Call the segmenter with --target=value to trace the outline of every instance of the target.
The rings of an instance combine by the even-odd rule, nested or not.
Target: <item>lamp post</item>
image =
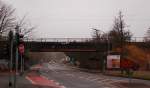
[[[110,45],[109,38],[109,34],[104,32],[104,31],[93,28],[90,28],[98,32],[99,31],[103,32],[103,34],[106,34],[107,38],[106,37],[107,41],[107,56],[109,55],[109,43]],[[103,59],[103,73],[105,73],[105,69],[106,61],[107,60]],[[98,35],[97,33],[96,35]],[[100,37],[100,36],[99,35],[99,37]],[[106,57],[106,58],[107,58],[107,57]]]

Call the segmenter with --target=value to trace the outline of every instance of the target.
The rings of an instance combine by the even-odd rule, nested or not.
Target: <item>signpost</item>
[[[108,55],[107,58],[107,67],[108,69],[112,69],[116,68],[116,69],[120,68],[120,55]]]
[[[21,66],[20,70],[21,74],[23,73],[24,69],[24,61],[23,57],[24,51],[24,44],[22,43],[20,43],[18,47],[19,52],[20,56],[20,66],[21,64],[20,68]]]

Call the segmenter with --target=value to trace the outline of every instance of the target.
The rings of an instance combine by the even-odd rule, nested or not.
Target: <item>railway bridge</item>
[[[112,47],[111,46],[111,44],[107,44],[109,43],[105,40],[106,41],[97,42],[95,41],[91,38],[41,38],[37,39],[24,39],[25,46],[28,50],[29,48],[29,51],[34,52],[104,52],[108,50],[108,48]]]

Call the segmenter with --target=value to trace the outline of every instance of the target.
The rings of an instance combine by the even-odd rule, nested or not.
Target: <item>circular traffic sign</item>
[[[19,46],[19,52],[20,54],[24,54],[24,46],[25,45],[21,44]]]

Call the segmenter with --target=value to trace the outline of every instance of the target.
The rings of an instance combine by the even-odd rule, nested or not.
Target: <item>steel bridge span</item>
[[[26,49],[27,48],[32,52],[103,52],[107,51],[109,46],[110,46],[107,41],[108,40],[104,40],[100,42],[93,41],[95,40],[92,38],[39,38],[37,39],[24,39],[25,45]]]

